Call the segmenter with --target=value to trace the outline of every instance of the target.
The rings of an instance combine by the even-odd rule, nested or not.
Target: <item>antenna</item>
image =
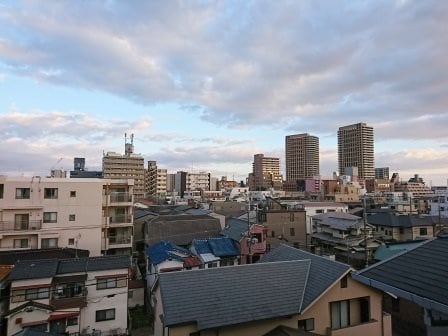
[[[132,132],[131,137],[131,145],[133,145],[134,135]]]

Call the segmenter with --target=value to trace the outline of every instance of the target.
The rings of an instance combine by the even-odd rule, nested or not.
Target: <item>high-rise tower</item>
[[[286,174],[286,180],[289,181],[300,179],[310,178],[319,174],[319,138],[308,134],[307,132],[302,134],[289,135],[285,137],[285,152]]]
[[[366,125],[366,123],[358,123],[356,124],[340,127],[338,131],[338,159],[339,173],[342,175],[347,167],[357,167],[359,176],[360,178],[369,179],[375,178],[374,159],[374,137],[373,128]]]

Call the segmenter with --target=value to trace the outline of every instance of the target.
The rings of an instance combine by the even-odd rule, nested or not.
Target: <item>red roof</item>
[[[184,267],[193,267],[200,266],[202,264],[199,258],[195,256],[191,256],[183,258],[184,263]]]

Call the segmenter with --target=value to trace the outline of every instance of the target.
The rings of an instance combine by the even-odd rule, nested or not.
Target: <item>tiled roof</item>
[[[377,225],[392,227],[406,227],[427,226],[431,226],[436,223],[432,217],[430,216],[406,215],[396,214],[388,212],[377,212],[379,213],[372,214],[367,217],[368,224]]]
[[[448,237],[444,236],[435,238],[427,241],[410,250],[374,265],[366,269],[353,274],[354,279],[374,287],[412,301],[424,307],[437,310],[444,313],[448,313]]]
[[[221,237],[217,238],[212,238],[208,239],[208,242],[211,248],[213,254],[218,257],[233,256],[237,256],[239,255],[239,251],[235,244],[233,240],[227,237]]]
[[[302,308],[305,308],[317,298],[330,286],[337,280],[350,270],[350,266],[339,262],[333,261],[317,255],[282,244],[272,250],[263,257],[260,262],[262,263],[292,260],[310,260],[311,262]]]
[[[348,213],[340,212],[329,212],[320,214],[313,216],[313,219],[321,220],[330,219],[336,219],[343,220],[356,221],[361,219],[361,217],[353,215]]]
[[[244,233],[247,232],[248,228],[248,224],[247,220],[243,220],[235,218],[230,218],[226,219],[226,224],[224,228],[221,232],[221,234],[230,238],[234,240],[235,241],[239,242],[243,236]]]
[[[196,270],[181,272],[164,273],[160,274],[159,282],[164,310],[164,323],[167,327],[185,323],[196,323],[199,330],[207,329],[253,321],[296,314],[300,312],[310,261],[303,260],[301,261],[292,261],[252,264],[229,267]]]
[[[166,260],[172,259],[177,260],[184,263],[185,267],[192,267],[197,266],[201,264],[199,258],[190,251],[186,249],[171,243],[171,242],[162,241],[157,243],[150,246],[146,249],[146,253],[150,261],[153,265],[157,265]]]
[[[126,268],[130,266],[130,256],[105,256],[103,257],[79,258],[59,260],[26,260],[17,262],[8,277],[9,280],[21,280],[28,279],[49,278],[58,274],[75,273],[82,272],[95,271]]]
[[[373,258],[378,261],[382,261],[387,259],[395,255],[414,248],[424,242],[426,240],[415,240],[413,241],[409,241],[393,243],[388,243],[380,245],[375,251],[373,255]]]
[[[208,239],[195,239],[192,241],[192,245],[195,250],[197,254],[207,254],[212,252],[207,240]]]
[[[75,258],[76,256],[80,258],[84,258],[89,257],[89,250],[66,248],[51,248],[47,249],[35,249],[16,251],[0,251],[0,265],[14,265],[17,261],[24,260],[32,260],[55,259],[60,259]]]

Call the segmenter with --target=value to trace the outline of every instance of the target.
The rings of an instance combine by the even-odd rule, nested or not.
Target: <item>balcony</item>
[[[110,237],[109,238],[109,247],[112,247],[112,245],[130,245],[132,244],[132,237],[120,237],[122,236],[116,237],[112,236]],[[126,247],[128,246],[124,246]]]
[[[42,225],[42,221],[40,220],[29,220],[27,221],[0,221],[0,232],[11,231],[32,231],[41,229]]]
[[[327,336],[343,336],[376,335],[383,335],[382,330],[382,325],[380,321],[374,320],[373,319],[368,322],[342,328],[338,329],[333,329],[327,328]],[[388,336],[388,333],[383,334]]]
[[[87,289],[84,289],[82,294],[76,296],[70,297],[54,297],[50,299],[50,305],[55,307],[55,309],[81,308],[88,306],[87,305]]]
[[[131,215],[115,215],[109,217],[109,224],[121,224],[126,223],[131,224],[133,221],[133,216]]]

